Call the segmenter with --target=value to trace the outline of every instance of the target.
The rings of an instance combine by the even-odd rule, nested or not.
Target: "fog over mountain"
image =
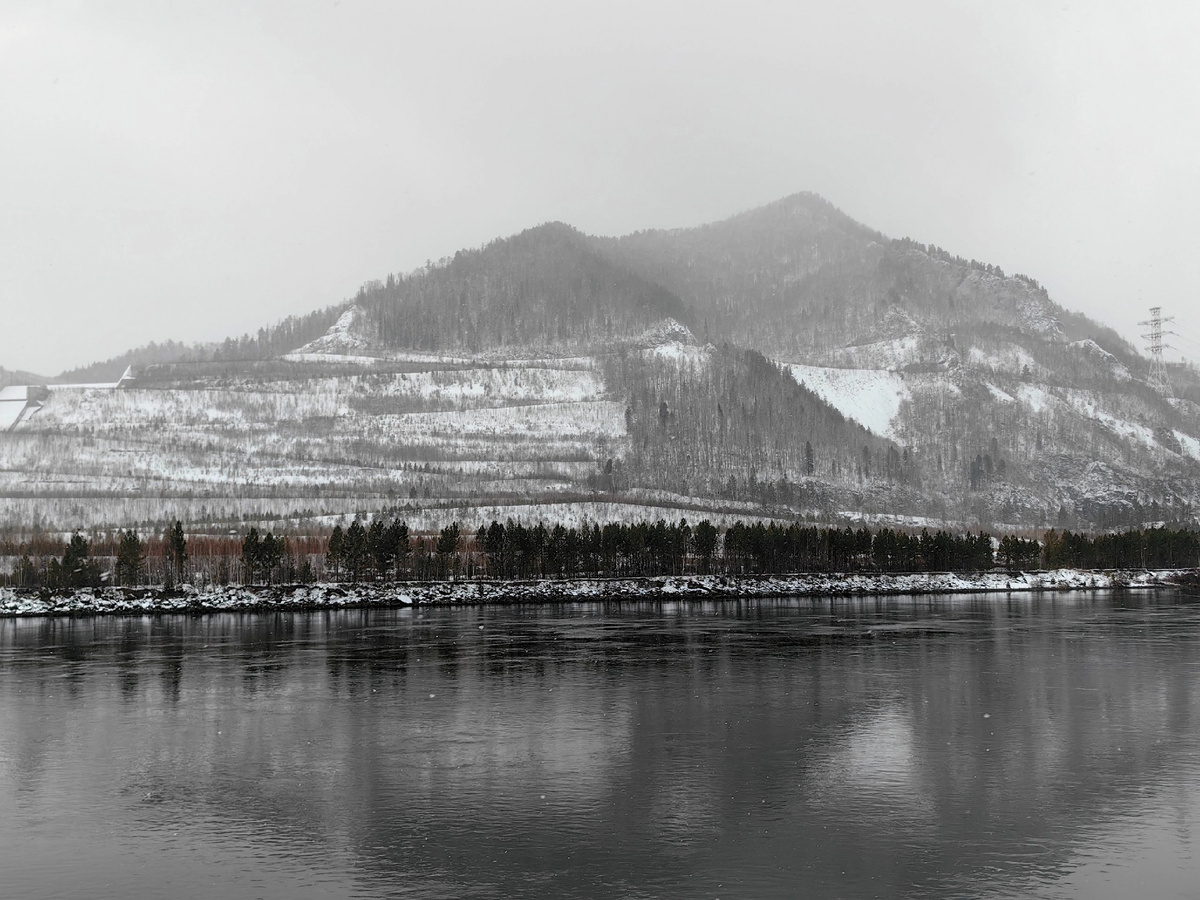
[[[803,190],[813,190],[868,226],[1037,277],[1066,308],[1084,311],[1138,345],[1147,308],[1159,304],[1177,319],[1175,344],[1196,358],[1200,331],[1192,236],[1200,225],[1200,178],[1192,158],[1200,112],[1200,63],[1190,44],[1200,25],[1196,5],[1165,2],[971,5],[947,2],[803,4],[611,3],[589,7],[533,0],[400,4],[369,0],[324,4],[92,4],[14,0],[0,9],[0,216],[0,366],[50,375],[154,341],[213,342],[346,298],[371,273],[410,271],[431,259],[548,221],[564,221],[588,234],[619,235],[646,228],[690,227]]]

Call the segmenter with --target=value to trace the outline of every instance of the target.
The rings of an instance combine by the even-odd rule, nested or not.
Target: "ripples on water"
[[[621,897],[1194,897],[1200,895],[1197,828],[1200,824],[1200,607],[1178,605],[1174,595],[1079,595],[1014,599],[977,597],[360,611],[295,614],[0,621],[0,893],[21,898]]]

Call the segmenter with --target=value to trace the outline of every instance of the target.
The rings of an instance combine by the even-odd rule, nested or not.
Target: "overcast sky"
[[[1200,270],[1194,259],[1199,231],[1200,3],[737,2],[497,2],[65,3],[0,0],[0,365],[51,374],[154,340],[215,340],[344,299],[362,283],[548,220],[563,220],[594,234],[700,224],[804,190],[816,191],[853,217],[892,236],[907,236],[1038,277],[1061,304],[1087,312],[1134,339],[1151,304],[1178,318],[1179,344],[1200,360]]]

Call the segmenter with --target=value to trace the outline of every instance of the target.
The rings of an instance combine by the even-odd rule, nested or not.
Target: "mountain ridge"
[[[303,343],[319,338],[328,325],[305,341],[292,338],[298,323],[317,318],[332,323],[344,312],[388,283],[426,277],[431,273],[448,267],[465,255],[480,254],[500,244],[527,241],[539,235],[558,235],[608,251],[614,243],[642,239],[646,236],[682,236],[712,234],[764,216],[792,219],[800,212],[810,222],[823,215],[825,221],[836,224],[843,233],[855,233],[882,247],[890,245],[916,250],[924,257],[984,273],[999,272],[996,267],[959,257],[931,245],[925,245],[908,238],[892,239],[853,219],[824,198],[812,192],[797,192],[781,199],[702,225],[635,231],[619,237],[590,236],[561,221],[546,222],[476,248],[463,248],[441,262],[406,273],[389,274],[385,279],[366,281],[356,294],[320,310],[289,316],[274,325],[262,326],[256,334],[204,344],[187,344],[175,341],[153,342],[107,360],[65,370],[50,381],[91,380],[91,376],[118,374],[127,366],[199,359],[259,358],[298,349]],[[1076,339],[1091,337],[1102,340],[1111,353],[1114,346],[1136,357],[1136,351],[1118,333],[1080,313],[1052,304]],[[695,329],[703,323],[694,322],[696,311],[666,313]],[[1015,280],[1047,296],[1045,290],[1035,280],[1022,275],[1001,277]],[[606,260],[622,262],[628,271],[636,274],[640,267],[630,264],[627,254],[602,255]],[[903,310],[888,309],[885,314],[904,319]],[[863,334],[858,342],[869,339]],[[845,345],[857,342],[851,338]]]

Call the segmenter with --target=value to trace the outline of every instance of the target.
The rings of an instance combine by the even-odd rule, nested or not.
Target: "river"
[[[335,612],[0,620],[0,895],[17,898],[581,898],[966,897],[970,898],[1200,897],[1200,608],[1171,591],[1121,593],[351,610]]]

